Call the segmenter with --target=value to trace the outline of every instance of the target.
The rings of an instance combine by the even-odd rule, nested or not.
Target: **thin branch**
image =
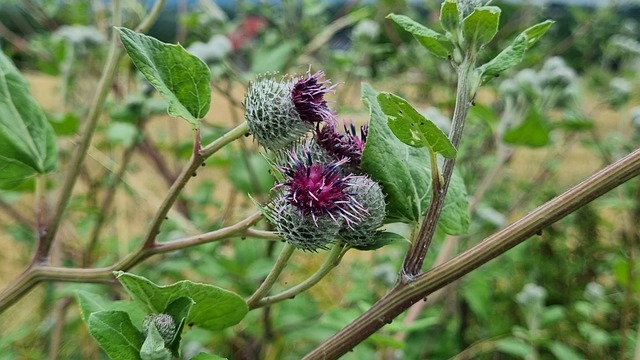
[[[273,267],[268,275],[257,290],[252,294],[246,302],[249,308],[254,308],[259,302],[271,289],[286,266],[296,247],[286,242]]]
[[[261,218],[261,213],[255,213],[236,224],[204,234],[175,240],[165,243],[156,244],[153,248],[140,248],[112,266],[99,268],[68,268],[35,264],[27,269],[0,292],[0,313],[15,303],[39,283],[45,281],[55,281],[89,283],[108,283],[113,281],[113,271],[120,270],[127,270],[151,256],[205,243],[217,241],[237,236],[242,237],[248,236],[273,240],[273,235],[263,231],[252,230],[248,229]]]
[[[340,243],[335,243],[321,267],[311,276],[301,283],[278,294],[264,297],[260,301],[249,304],[250,309],[253,309],[269,305],[288,299],[292,298],[301,293],[307,290],[316,284],[326,276],[331,270],[337,266],[348,249],[349,248]]]
[[[336,359],[343,355],[388,323],[414,303],[463,276],[540,232],[547,227],[621,184],[640,174],[640,148],[615,163],[601,170],[587,179],[536,209],[527,215],[440,266],[418,276],[410,283],[399,283],[386,295],[359,317],[308,354],[304,359]]]

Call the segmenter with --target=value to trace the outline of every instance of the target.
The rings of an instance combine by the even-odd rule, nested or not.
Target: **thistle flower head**
[[[296,110],[301,120],[310,123],[318,123],[324,121],[330,121],[334,116],[332,112],[328,107],[324,95],[329,92],[336,92],[332,89],[337,85],[326,87],[325,85],[330,84],[329,80],[319,81],[324,76],[324,72],[319,71],[312,75],[309,70],[306,76],[299,78],[295,83],[291,91],[291,97]]]
[[[303,216],[311,217],[314,221],[322,215],[327,215],[337,223],[345,222],[348,226],[360,220],[365,212],[360,204],[354,199],[354,195],[350,189],[350,182],[351,176],[343,176],[339,167],[347,161],[347,159],[330,162],[326,164],[314,163],[311,153],[307,151],[301,157],[291,151],[289,161],[289,166],[278,167],[285,177],[285,181],[275,187],[285,189],[285,197],[288,203],[299,209]]]
[[[340,159],[344,158],[348,159],[350,170],[358,173],[360,169],[360,163],[368,132],[368,125],[361,126],[359,136],[355,126],[352,122],[348,124],[344,122],[344,133],[337,132],[335,122],[328,122],[322,129],[316,128],[316,141],[329,155],[335,159]]]
[[[286,196],[280,196],[275,199],[267,208],[266,216],[273,224],[277,233],[286,241],[297,248],[307,251],[327,250],[327,246],[334,241],[343,224],[337,222],[331,216],[324,214],[314,217],[304,215],[303,211],[290,203],[288,201]]]

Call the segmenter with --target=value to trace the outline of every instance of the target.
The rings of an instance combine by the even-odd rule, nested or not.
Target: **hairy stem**
[[[630,179],[640,174],[640,148],[615,163],[601,170],[587,179],[536,209],[520,219],[445,263],[417,276],[410,283],[399,283],[386,295],[359,317],[308,354],[304,359],[337,359],[378,330],[414,303],[502,254],[588,203]]]

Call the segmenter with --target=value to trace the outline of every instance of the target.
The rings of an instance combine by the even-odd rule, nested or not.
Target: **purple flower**
[[[318,80],[324,76],[324,71],[319,71],[312,75],[309,70],[307,76],[299,78],[295,83],[291,92],[294,105],[299,115],[302,120],[311,123],[318,123],[324,121],[331,121],[334,116],[332,112],[328,107],[324,95],[329,92],[335,92],[334,88],[337,84],[327,87],[324,85],[330,84],[330,80],[320,81]]]
[[[339,167],[345,163],[347,159],[331,162],[327,164],[314,163],[310,152],[306,151],[301,160],[295,153],[290,153],[290,166],[279,168],[286,178],[284,182],[276,186],[276,188],[285,188],[285,197],[287,202],[301,211],[302,216],[311,216],[315,223],[322,215],[327,215],[337,223],[345,222],[347,226],[360,221],[366,212],[351,192],[350,183],[351,176],[343,176]]]
[[[355,126],[352,122],[348,124],[344,122],[344,133],[337,132],[335,122],[327,122],[325,126],[320,130],[319,126],[316,130],[316,141],[329,155],[335,159],[340,159],[347,158],[353,171],[359,172],[360,168],[360,163],[368,132],[368,125],[364,125],[360,127],[360,133],[359,137]]]

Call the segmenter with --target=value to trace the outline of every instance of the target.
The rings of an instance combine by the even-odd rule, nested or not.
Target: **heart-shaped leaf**
[[[135,301],[150,313],[163,313],[171,303],[182,297],[190,298],[194,303],[187,317],[187,322],[211,330],[220,330],[236,324],[242,320],[248,311],[245,301],[237,294],[215,286],[192,282],[188,280],[181,281],[171,285],[159,286],[143,277],[119,271],[114,273],[118,279]]]

